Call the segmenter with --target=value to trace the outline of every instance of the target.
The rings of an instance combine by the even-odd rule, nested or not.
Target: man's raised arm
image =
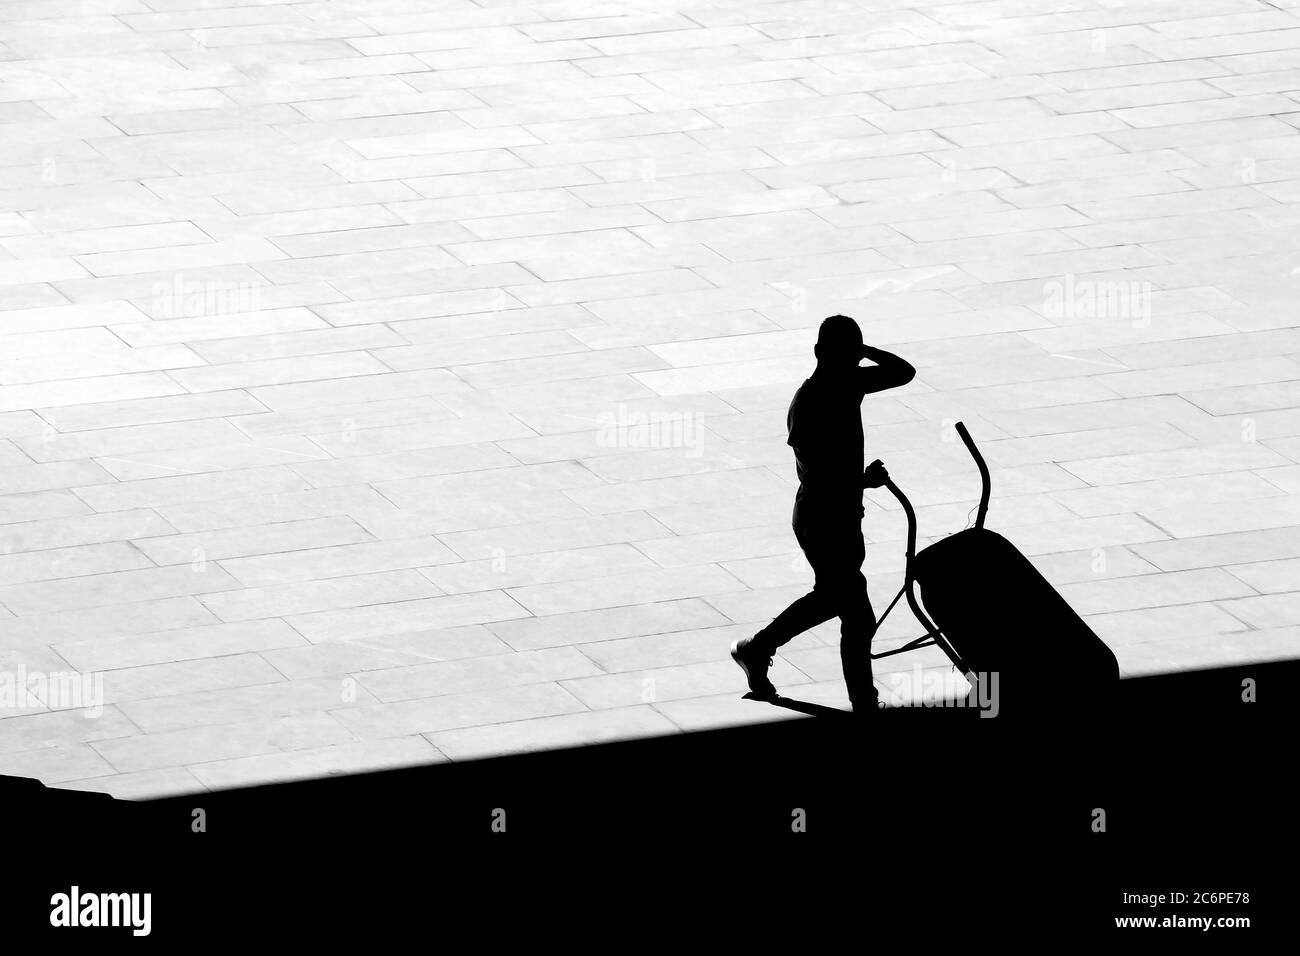
[[[864,394],[881,391],[908,384],[915,376],[916,370],[909,362],[888,351],[864,345],[862,349],[862,357],[876,364],[858,370]]]

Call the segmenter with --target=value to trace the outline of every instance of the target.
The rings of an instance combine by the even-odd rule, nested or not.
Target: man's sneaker
[[[732,642],[730,651],[733,658],[745,673],[751,693],[755,698],[765,699],[778,697],[776,689],[767,676],[768,668],[774,664],[773,656],[755,645],[755,637],[749,637]]]

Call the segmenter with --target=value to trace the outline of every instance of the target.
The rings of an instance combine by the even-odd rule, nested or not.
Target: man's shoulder
[[[815,383],[810,379],[805,379],[795,390],[791,398],[788,409],[788,418],[792,419],[797,409],[809,405],[815,401]]]
[[[804,380],[794,391],[791,401],[791,409],[797,404],[806,403],[814,397],[816,391],[815,382],[810,378]]]

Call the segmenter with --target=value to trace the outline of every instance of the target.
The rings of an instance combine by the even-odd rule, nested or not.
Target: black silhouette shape
[[[981,479],[981,494],[974,524],[916,552],[917,524],[914,508],[878,460],[866,472],[868,487],[884,486],[899,502],[908,522],[905,581],[902,588],[881,617],[882,622],[903,595],[927,634],[893,650],[872,656],[878,658],[933,644],[939,646],[972,686],[968,702],[992,717],[1007,711],[1015,718],[1049,713],[1059,692],[1058,678],[1084,690],[1077,697],[1098,712],[1112,704],[1120,673],[1116,656],[1012,542],[984,527],[992,487],[988,467],[963,422],[956,422],[955,430],[977,465]],[[915,593],[919,584],[925,597],[924,611]]]
[[[975,524],[917,551],[917,522],[914,508],[878,459],[863,468],[863,435],[859,407],[866,394],[909,383],[916,372],[909,363],[890,353],[864,345],[855,321],[839,315],[825,319],[818,333],[816,371],[797,391],[786,418],[800,482],[793,515],[794,535],[816,574],[813,591],[797,600],[754,636],[733,642],[731,654],[747,675],[751,698],[782,703],[767,675],[777,649],[800,633],[837,616],[841,621],[841,662],[854,713],[875,712],[879,697],[872,681],[871,660],[937,645],[971,685],[965,704],[993,717],[1009,708],[1016,718],[1046,712],[1060,675],[1087,692],[1079,697],[1094,712],[1106,710],[1113,700],[1120,673],[1114,653],[1011,542],[984,527],[991,491],[990,471],[963,422],[954,428],[976,463],[982,482]],[[904,583],[879,619],[875,617],[860,568],[864,558],[862,491],[866,487],[884,487],[899,501],[908,523]],[[903,596],[926,633],[894,649],[873,655],[869,645],[880,625]],[[790,707],[812,715],[826,713],[820,704]],[[915,589],[919,584],[927,597],[924,609]],[[871,368],[857,366],[863,357],[875,363]]]
[[[788,442],[794,450],[799,482],[792,519],[795,538],[816,575],[813,590],[794,602],[757,634],[732,644],[732,656],[745,672],[754,698],[773,700],[778,696],[766,673],[777,649],[802,632],[838,616],[841,622],[841,663],[855,713],[876,711],[878,695],[872,681],[870,644],[877,626],[861,567],[866,553],[861,527],[863,488],[869,475],[864,469],[863,434],[860,407],[865,395],[904,385],[914,378],[916,369],[893,353],[864,345],[859,325],[850,317],[835,314],[822,322],[814,352],[818,361],[814,373],[797,390],[787,413]],[[858,365],[864,358],[876,364],[865,367]]]

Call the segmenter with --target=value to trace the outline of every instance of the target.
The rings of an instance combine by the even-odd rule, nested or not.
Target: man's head
[[[814,351],[820,368],[830,371],[840,371],[857,367],[862,357],[863,339],[861,331],[855,320],[850,317],[836,314],[824,319],[820,326]]]

